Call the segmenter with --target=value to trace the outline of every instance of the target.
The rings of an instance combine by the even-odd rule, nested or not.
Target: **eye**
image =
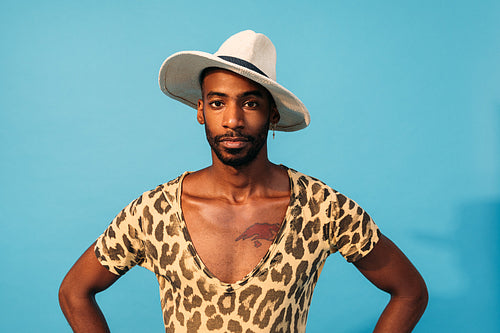
[[[255,101],[249,101],[245,102],[244,106],[250,108],[254,109],[258,107],[260,105]]]
[[[223,102],[219,100],[216,100],[209,103],[209,105],[213,108],[219,108],[223,106]]]

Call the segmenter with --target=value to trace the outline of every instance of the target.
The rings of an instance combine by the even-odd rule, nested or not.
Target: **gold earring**
[[[271,127],[273,134],[273,141],[275,138],[275,131],[276,125],[275,123],[271,123]]]

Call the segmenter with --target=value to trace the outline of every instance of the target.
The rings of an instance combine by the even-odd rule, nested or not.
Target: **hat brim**
[[[193,108],[197,109],[197,101],[202,98],[201,89],[199,82],[199,77],[203,69],[210,67],[216,67],[229,70],[245,77],[261,85],[271,93],[276,103],[277,108],[280,115],[280,120],[276,126],[276,130],[288,132],[300,130],[308,126],[310,121],[309,112],[303,103],[292,93],[282,86],[267,77],[247,68],[222,59],[212,54],[198,51],[182,51],[174,54],[165,60],[160,69],[159,78],[159,84],[161,89],[166,95],[187,105]]]

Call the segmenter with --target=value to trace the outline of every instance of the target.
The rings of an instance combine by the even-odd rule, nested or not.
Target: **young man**
[[[138,264],[154,272],[159,280],[165,328],[167,332],[304,332],[313,289],[328,255],[338,251],[375,285],[391,294],[391,299],[376,325],[375,332],[408,332],[417,323],[427,304],[426,286],[420,275],[400,250],[382,234],[366,212],[354,202],[318,180],[281,165],[275,165],[268,160],[266,143],[269,130],[296,131],[309,125],[309,113],[299,99],[275,81],[275,48],[266,36],[249,31],[243,31],[229,38],[214,55],[197,51],[177,53],[167,59],[160,70],[160,87],[165,94],[197,109],[197,121],[204,126],[212,154],[212,165],[199,171],[184,174],[171,181],[145,193],[122,210],[108,228],[71,268],[60,288],[60,304],[71,326],[76,332],[96,332],[108,330],[105,320],[95,301],[94,295],[108,287],[133,266]]]

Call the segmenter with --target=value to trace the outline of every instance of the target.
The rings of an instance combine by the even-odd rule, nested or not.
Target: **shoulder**
[[[305,174],[292,169],[288,168],[290,178],[292,193],[292,201],[294,206],[294,210],[301,211],[302,213],[310,211],[312,218],[320,217],[321,220],[327,223],[338,216],[339,210],[338,198],[337,197],[338,192],[319,179]]]
[[[188,173],[186,172],[181,175],[163,184],[158,185],[152,189],[144,192],[138,197],[125,207],[122,213],[129,213],[133,215],[137,213],[142,215],[145,212],[153,211],[153,209],[159,213],[163,213],[167,205],[172,205],[176,203],[177,194],[180,189],[182,178]]]
[[[295,170],[291,168],[287,168],[289,173],[291,182],[293,187],[297,187],[298,193],[303,193],[309,196],[315,197],[317,199],[323,197],[322,201],[329,199],[330,200],[337,201],[337,196],[339,193],[334,189],[321,180],[312,176],[303,173]]]
[[[330,200],[340,209],[343,207],[348,209],[359,208],[356,202],[344,194],[331,187],[321,180],[312,176],[310,176],[290,168],[288,168],[291,178],[292,182],[301,189],[307,193],[315,196],[319,193],[323,194],[325,201],[327,198]]]

